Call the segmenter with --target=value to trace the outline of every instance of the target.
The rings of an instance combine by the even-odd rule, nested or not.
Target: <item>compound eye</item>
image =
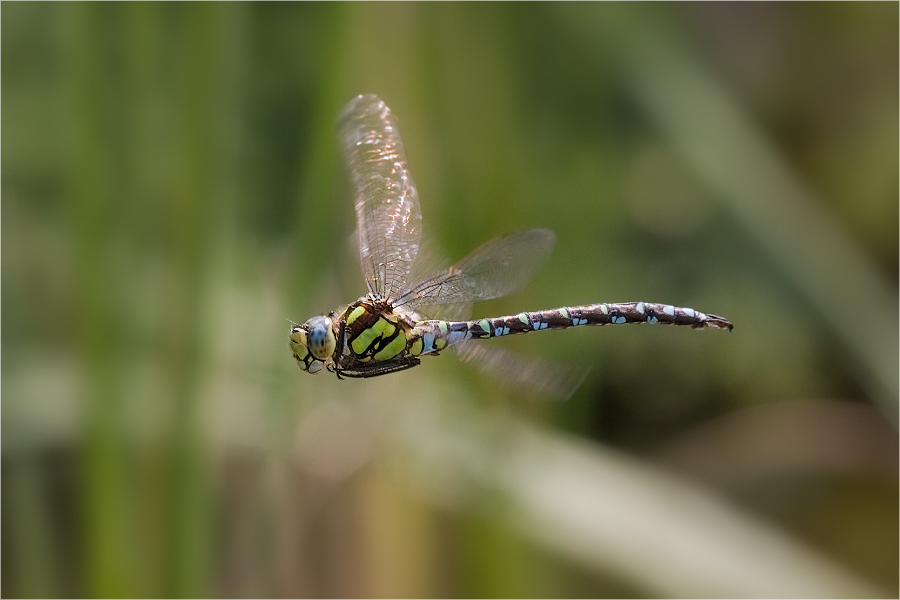
[[[325,360],[334,354],[336,346],[336,339],[334,333],[331,319],[324,316],[313,318],[306,322],[303,327],[307,330],[306,335],[306,345],[313,356],[320,360]]]

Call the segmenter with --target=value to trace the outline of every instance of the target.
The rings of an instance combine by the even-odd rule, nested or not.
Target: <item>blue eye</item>
[[[306,324],[308,328],[307,337],[307,344],[310,351],[315,357],[321,360],[327,359],[334,353],[336,342],[331,321],[328,317],[320,316],[309,320]]]

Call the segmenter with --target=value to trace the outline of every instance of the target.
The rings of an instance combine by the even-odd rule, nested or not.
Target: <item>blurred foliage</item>
[[[581,564],[530,537],[527,516],[511,527],[501,516],[518,502],[488,485],[462,491],[452,473],[433,472],[423,494],[410,449],[393,451],[398,420],[426,397],[579,437],[588,456],[620,451],[688,481],[890,595],[897,594],[898,5],[894,3],[636,4],[4,3],[2,7],[2,520],[2,594],[7,597],[404,596],[634,596],[679,594],[611,564]],[[335,139],[334,118],[356,93],[378,93],[396,113],[422,200],[426,236],[436,253],[454,260],[496,234],[528,227],[548,227],[558,234],[556,254],[526,291],[475,307],[480,316],[604,301],[667,301],[727,316],[737,325],[733,334],[644,327],[581,329],[496,342],[526,354],[593,368],[586,382],[566,404],[523,399],[447,356],[391,378],[343,382],[301,374],[286,347],[288,325],[355,299],[366,290],[348,242],[355,223]],[[493,453],[476,454],[486,469],[500,467]]]

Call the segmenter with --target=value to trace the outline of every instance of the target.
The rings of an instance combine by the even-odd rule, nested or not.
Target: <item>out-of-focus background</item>
[[[774,597],[888,595],[898,594],[898,4],[888,3],[500,4],[3,3],[2,13],[2,595],[7,596]],[[366,289],[349,241],[354,228],[352,204],[336,141],[335,118],[357,93],[378,93],[396,113],[419,191],[430,253],[455,260],[494,235],[529,227],[548,227],[557,233],[556,253],[523,292],[474,307],[478,317],[597,302],[644,300],[689,306],[732,319],[734,332],[632,326],[579,329],[487,342],[536,360],[592,370],[567,403],[511,391],[448,354],[392,376],[351,382],[300,372],[286,345],[290,325],[357,299]]]

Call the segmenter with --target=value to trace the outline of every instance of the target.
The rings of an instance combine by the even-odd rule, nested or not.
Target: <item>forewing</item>
[[[358,247],[361,266],[369,291],[389,299],[405,288],[409,271],[418,251],[421,234],[421,215],[416,187],[409,171],[404,149],[397,128],[396,120],[386,105],[376,95],[360,95],[348,103],[339,120],[339,131],[343,154],[355,195]]]
[[[418,283],[401,297],[397,303],[412,311],[422,306],[466,304],[501,297],[511,293],[522,287],[545,261],[553,248],[555,237],[552,231],[544,229],[530,229],[496,238],[481,246],[452,267]]]

